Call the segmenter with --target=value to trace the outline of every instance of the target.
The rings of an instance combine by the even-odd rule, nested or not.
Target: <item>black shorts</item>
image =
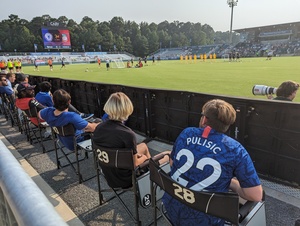
[[[106,63],[106,67],[109,68],[109,63]]]

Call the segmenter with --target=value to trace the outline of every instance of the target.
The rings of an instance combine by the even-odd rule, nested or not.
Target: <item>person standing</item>
[[[224,134],[235,121],[236,117],[236,110],[228,103],[219,99],[213,99],[204,104],[201,115],[199,127],[189,127],[183,130],[174,143],[170,158],[171,171],[170,174],[173,179],[183,186],[191,190],[200,191],[204,190],[211,192],[228,192],[230,189],[238,194],[241,198],[252,201],[261,201],[263,196],[263,192],[261,184],[251,159],[245,148],[238,142],[232,138]],[[163,197],[163,202],[165,207],[173,225],[198,225],[202,226],[213,225],[224,225],[224,220],[195,210],[188,207],[165,193]]]
[[[62,65],[60,69],[61,70],[63,68],[67,69],[66,68],[65,63],[65,59],[63,57],[61,60],[61,65]]]
[[[97,61],[98,61],[98,66],[100,69],[101,65],[101,59],[99,57]]]
[[[53,72],[53,65],[52,58],[50,58],[48,60],[48,64],[51,72],[52,70]]]
[[[22,71],[22,64],[20,59],[16,59],[14,62],[14,66],[15,66],[16,73],[21,73]]]
[[[35,57],[34,62],[34,67],[35,65],[34,71],[39,71],[37,60]]]
[[[14,69],[13,71],[14,68],[13,63],[11,59],[8,59],[7,64],[7,68],[8,66],[9,73],[13,73]]]
[[[109,59],[106,59],[106,65],[107,71],[108,71],[110,67],[110,63]]]
[[[7,72],[7,62],[6,64],[5,60],[1,60],[0,63],[0,69],[2,74],[6,74]]]

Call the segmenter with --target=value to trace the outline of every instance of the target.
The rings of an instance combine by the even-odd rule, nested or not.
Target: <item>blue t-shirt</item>
[[[9,86],[0,86],[0,93],[4,93],[8,95],[12,95],[14,93],[13,89]]]
[[[62,112],[60,115],[56,116],[54,114],[55,108],[51,107],[49,107],[40,111],[40,115],[42,119],[43,119],[48,123],[50,127],[59,127],[64,126],[70,123],[75,127],[76,131],[76,135],[83,133],[83,129],[89,124],[86,120],[82,119],[80,115],[74,112]],[[73,136],[58,136],[63,145],[70,150],[74,150]]]
[[[246,188],[260,185],[260,181],[258,177],[252,161],[248,153],[240,143],[226,135],[215,131],[209,127],[203,128],[190,127],[185,129],[176,140],[171,153],[171,158],[173,161],[170,174],[172,178],[182,185],[192,190],[198,191],[203,190],[219,192],[228,192],[232,177],[236,177],[240,183],[241,187]],[[224,220],[206,214],[189,208],[165,193],[163,200],[168,214],[174,225],[201,225],[205,226],[210,225],[224,225]]]
[[[44,106],[48,107],[52,107],[53,106],[53,102],[52,98],[49,93],[50,92],[40,92],[36,94],[35,99]]]

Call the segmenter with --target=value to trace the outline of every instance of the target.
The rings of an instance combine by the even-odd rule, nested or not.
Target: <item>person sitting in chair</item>
[[[46,107],[53,107],[54,103],[53,102],[51,90],[52,86],[50,82],[46,81],[44,81],[39,84],[40,92],[37,93],[35,97],[36,100],[40,103]],[[93,117],[94,115],[95,114],[91,114],[83,113],[79,111],[71,104],[69,106],[69,111],[75,112],[80,115],[83,119],[87,120]]]
[[[32,123],[37,126],[39,125],[37,112],[41,111],[40,110],[46,108],[41,104],[34,98],[35,94],[34,89],[35,89],[35,85],[30,85],[29,83],[25,82],[24,83],[20,83],[17,88],[17,93],[16,106],[23,111],[24,111],[29,118]]]
[[[79,135],[84,132],[93,132],[99,123],[90,123],[80,117],[78,113],[68,111],[69,107],[71,103],[71,97],[69,93],[62,89],[58,89],[53,93],[53,97],[54,107],[49,107],[44,109],[39,112],[39,117],[44,120],[48,123],[50,127],[62,127],[67,125],[72,124],[76,130],[75,136]],[[69,136],[59,136],[60,140],[65,147],[73,151],[74,149],[73,137]],[[78,142],[83,140],[77,140]]]
[[[244,199],[251,201],[261,201],[263,196],[263,192],[261,184],[251,159],[245,148],[238,142],[232,138],[224,134],[235,121],[236,117],[236,110],[228,103],[219,99],[214,99],[209,101],[203,105],[199,127],[190,127],[183,130],[176,140],[173,147],[170,158],[171,171],[170,175],[172,179],[187,188],[183,192],[187,200],[192,198],[188,190],[216,192],[227,192],[231,189]],[[192,209],[181,203],[165,192],[163,198],[163,202],[169,217],[173,225],[224,225],[224,220]]]
[[[151,157],[149,150],[146,144],[144,143],[137,144],[136,139],[135,133],[128,127],[124,123],[133,112],[133,106],[131,101],[124,93],[120,92],[116,92],[111,95],[104,106],[104,110],[107,115],[109,119],[103,122],[97,126],[94,132],[93,138],[93,142],[97,145],[102,147],[111,148],[127,148],[133,150],[133,156],[134,166],[136,167],[144,162]],[[116,188],[120,187],[125,188],[132,186],[131,171],[122,169],[114,169],[101,167],[104,174],[105,175],[110,186]],[[166,156],[160,160],[160,164],[161,163],[167,162],[169,158]],[[166,154],[170,152],[165,152],[162,154]]]

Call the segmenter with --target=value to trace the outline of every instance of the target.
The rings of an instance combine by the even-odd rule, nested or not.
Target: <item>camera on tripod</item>
[[[269,86],[261,85],[255,85],[254,87],[253,85],[252,91],[253,95],[267,95],[276,94],[277,89],[278,88]]]

